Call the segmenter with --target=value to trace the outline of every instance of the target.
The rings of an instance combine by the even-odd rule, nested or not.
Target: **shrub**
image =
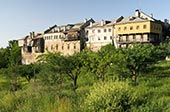
[[[122,112],[127,111],[127,112],[131,111],[131,108],[137,104],[139,104],[135,102],[138,102],[137,98],[135,94],[135,91],[125,82],[120,82],[116,81],[118,82],[113,82],[99,83],[95,84],[92,89],[91,89],[89,94],[88,94],[86,99],[85,100],[83,105],[82,106],[83,111],[92,112],[98,112],[102,111],[111,112],[111,111],[116,112]]]

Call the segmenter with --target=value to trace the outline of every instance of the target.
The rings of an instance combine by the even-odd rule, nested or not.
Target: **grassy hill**
[[[82,75],[78,80],[78,88],[75,93],[72,89],[72,84],[66,81],[65,79],[65,83],[61,84],[57,84],[52,86],[47,85],[43,85],[39,79],[33,80],[29,83],[24,79],[20,77],[18,78],[18,82],[21,84],[22,88],[14,92],[10,92],[11,81],[4,74],[0,74],[0,111],[3,112],[72,112],[91,111],[90,109],[93,107],[95,108],[100,102],[96,104],[96,98],[89,99],[91,95],[96,95],[92,94],[96,88],[102,88],[102,82],[95,79],[86,75]],[[170,62],[162,61],[156,64],[149,68],[145,71],[139,76],[137,81],[139,85],[135,86],[131,85],[129,79],[122,81],[117,80],[119,79],[111,78],[103,83],[112,83],[116,82],[116,86],[120,86],[122,82],[128,84],[129,92],[131,94],[133,90],[132,98],[133,96],[135,104],[131,103],[126,111],[137,112],[152,112],[150,111],[157,112],[170,112]],[[86,104],[87,101],[93,102],[92,104],[88,104],[89,107],[92,107],[89,109],[87,109]],[[97,96],[104,95],[100,93],[96,93]],[[116,90],[121,92],[120,93],[124,90],[121,89]],[[118,104],[122,106],[119,102]],[[98,87],[95,85],[98,84]],[[102,90],[106,91],[107,94],[107,90]],[[95,97],[100,98],[102,97]],[[116,96],[119,97],[119,95]],[[111,76],[114,77],[116,76]],[[111,94],[113,93],[108,93]]]

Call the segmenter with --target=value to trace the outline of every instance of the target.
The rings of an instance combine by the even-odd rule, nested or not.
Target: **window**
[[[62,45],[62,50],[64,50],[64,45]]]
[[[124,27],[124,30],[128,29],[126,28],[128,27]]]
[[[133,27],[131,25],[130,30],[133,30]]]
[[[98,32],[99,33],[102,31],[99,29]]]
[[[99,40],[101,40],[99,36],[98,39]]]
[[[143,29],[146,29],[148,27],[145,25],[143,25]]]
[[[70,44],[68,44],[67,47],[67,49],[70,49]]]
[[[74,44],[74,49],[76,49],[76,44]]]
[[[109,32],[111,32],[111,29],[109,29]]]
[[[107,40],[107,38],[108,37],[104,36],[104,40]]]
[[[56,50],[58,50],[58,44],[56,44]]]
[[[118,30],[119,32],[121,29],[121,27],[119,27]]]
[[[56,35],[55,34],[54,39],[58,39],[58,35]]]
[[[106,28],[105,30],[104,28],[104,32],[107,32]]]
[[[137,40],[136,39],[135,35],[133,35],[133,41]]]
[[[141,41],[143,41],[144,37],[143,39],[143,34],[141,37]]]
[[[110,36],[110,40],[112,40],[112,36]]]
[[[53,45],[51,45],[51,50],[53,50]]]
[[[61,35],[59,35],[59,39],[61,39]]]
[[[90,30],[86,30],[87,35],[89,31]]]
[[[135,27],[137,28],[136,29],[138,30],[139,29],[139,25]]]
[[[92,33],[95,33],[95,30],[92,30]]]

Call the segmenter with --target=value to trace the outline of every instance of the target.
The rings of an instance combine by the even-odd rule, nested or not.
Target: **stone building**
[[[22,64],[28,64],[35,63],[37,59],[36,58],[43,53],[44,53],[44,44],[43,33],[36,33],[36,34],[33,32],[31,32],[30,35],[28,35],[25,37],[19,40],[18,39],[18,43],[21,48],[22,60]]]
[[[56,25],[50,28],[44,32],[45,48],[45,52],[59,52],[64,55],[71,55],[76,52],[80,52],[85,46],[85,28],[91,24],[89,23],[93,23],[95,21],[92,19],[88,19],[90,20],[85,19],[85,21],[80,23],[64,25],[62,26],[58,26]]]
[[[93,23],[95,21],[92,19],[88,19],[90,20],[85,19],[84,22],[73,24],[71,24],[60,26],[55,25],[46,30],[42,33],[37,33],[31,32],[30,35],[27,36],[19,40],[18,41],[21,48],[22,58],[22,63],[25,64],[29,64],[34,63],[37,61],[37,57],[45,53],[52,52],[59,52],[63,55],[71,55],[76,52],[80,52],[85,46],[85,28],[91,24],[89,23]]]
[[[89,27],[86,28],[86,47],[91,50],[93,51],[97,51],[100,50],[101,47],[107,45],[107,44],[111,44],[113,43],[113,39],[115,32],[114,24],[115,26],[115,24],[123,19],[122,15],[121,17],[119,17],[115,20],[111,21],[103,20],[101,22],[91,23]]]
[[[118,47],[126,47],[130,46],[134,43],[148,43],[159,44],[163,39],[162,35],[162,31],[163,27],[161,22],[153,18],[153,17],[146,14],[138,10],[135,11],[135,16],[130,16],[132,17],[125,18],[121,21],[116,24],[115,27],[116,36],[115,37],[115,46]]]
[[[18,41],[20,48],[21,46],[22,58],[22,63],[25,64],[29,64],[34,63],[37,61],[37,57],[42,54],[50,52],[59,52],[63,55],[71,55],[82,50],[86,47],[92,51],[96,51],[100,50],[102,46],[104,46],[108,44],[114,44],[116,48],[121,47],[127,47],[132,45],[135,43],[152,43],[156,45],[165,40],[168,35],[170,38],[170,25],[168,20],[166,18],[164,22],[163,22],[154,18],[153,19],[153,14],[149,15],[148,15],[143,12],[139,10],[135,10],[135,16],[133,16],[125,18],[121,16],[116,19],[112,21],[103,20],[99,22],[96,22],[92,19],[85,19],[84,22],[72,24],[62,25],[59,26],[55,25],[49,28],[42,33],[37,33],[31,32],[30,34],[23,38]]]

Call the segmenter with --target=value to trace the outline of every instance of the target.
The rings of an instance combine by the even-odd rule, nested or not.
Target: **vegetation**
[[[155,112],[153,111],[162,112],[170,112],[170,75],[170,69],[169,71],[170,63],[164,60],[167,55],[169,55],[169,45],[164,45],[154,46],[150,44],[137,44],[130,48],[122,48],[116,49],[111,45],[104,46],[99,52],[93,52],[86,49],[80,53],[76,53],[71,56],[64,56],[59,53],[50,53],[42,55],[38,58],[39,62],[37,64],[25,65],[21,65],[21,56],[20,49],[17,45],[17,41],[10,41],[8,47],[0,49],[0,71],[0,111],[3,112],[72,112],[112,112]]]

